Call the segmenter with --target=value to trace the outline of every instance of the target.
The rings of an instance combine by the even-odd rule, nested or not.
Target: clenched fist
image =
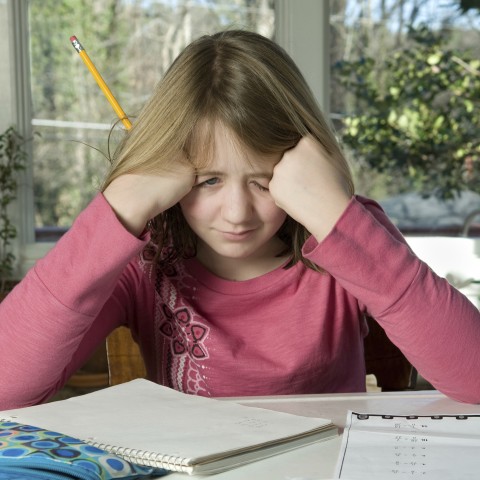
[[[269,188],[271,194],[276,204],[290,216],[304,226],[320,241],[326,237],[349,203],[351,196],[347,181],[341,173],[334,165],[322,145],[311,136],[307,136],[302,138],[295,147],[285,152],[280,162],[275,166]]]

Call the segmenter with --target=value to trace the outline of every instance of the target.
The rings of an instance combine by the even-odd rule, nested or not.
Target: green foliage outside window
[[[8,283],[13,276],[16,258],[12,250],[12,242],[17,236],[17,230],[10,215],[9,208],[13,201],[17,198],[18,190],[18,181],[17,176],[19,171],[24,170],[26,166],[27,156],[23,148],[24,140],[13,127],[10,127],[0,134],[0,295],[5,293],[9,287]]]
[[[445,46],[445,39],[441,32],[432,32],[424,27],[410,32],[410,43],[408,47],[396,52],[380,64],[374,58],[363,58],[357,61],[341,62],[336,66],[335,73],[347,92],[354,97],[356,112],[343,118],[342,140],[356,158],[400,192],[415,190],[426,196],[434,194],[440,198],[451,198],[464,189],[478,190],[480,186],[480,133],[480,58],[471,58],[465,50],[461,54]]]

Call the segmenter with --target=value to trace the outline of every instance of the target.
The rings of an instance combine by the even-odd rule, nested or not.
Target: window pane
[[[75,34],[128,116],[134,117],[150,95],[155,85],[172,61],[185,46],[200,35],[231,27],[246,28],[273,38],[274,20],[273,0],[82,0],[29,0],[32,80],[34,147],[34,190],[37,239],[51,239],[45,236],[50,230],[66,229],[98,190],[108,165],[109,131],[118,119],[83,62],[70,44],[69,38]],[[120,132],[114,131],[109,147],[113,149]]]
[[[0,42],[0,57],[2,60],[0,63],[0,85],[4,86],[0,92],[0,110],[2,113],[0,120],[0,131],[2,131],[9,127],[7,119],[12,118],[11,109],[11,102],[12,94],[10,90],[10,73],[13,67],[12,67],[9,53],[9,45],[7,41]],[[8,32],[8,20],[6,0],[0,0],[0,32]]]
[[[359,192],[383,201],[401,194],[400,201],[408,195],[417,202],[417,213],[425,204],[427,216],[450,209],[451,218],[428,222],[442,228],[461,224],[468,211],[458,212],[454,203],[458,201],[457,188],[478,191],[480,186],[478,126],[480,119],[480,1],[462,2],[458,0],[412,0],[406,1],[384,0],[331,0],[331,56],[332,62],[331,107],[333,119],[351,157]],[[476,195],[461,195],[469,201],[459,202],[462,208],[471,204]],[[426,204],[420,196],[433,193]],[[474,6],[463,12],[460,4]],[[476,200],[480,207],[480,195]],[[453,199],[444,201],[450,195]]]

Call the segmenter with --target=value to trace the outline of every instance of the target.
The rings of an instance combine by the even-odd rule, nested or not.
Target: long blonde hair
[[[115,154],[104,188],[118,176],[128,173],[156,173],[174,166],[184,152],[198,168],[208,164],[207,148],[202,155],[197,152],[212,142],[213,133],[208,127],[220,122],[231,130],[243,145],[261,153],[278,153],[293,147],[303,136],[310,134],[321,143],[353,193],[353,184],[348,164],[311,91],[297,66],[284,50],[274,42],[258,34],[242,30],[230,30],[199,38],[184,49],[158,84],[151,98],[141,112]],[[177,204],[151,221],[152,241],[161,249],[168,243],[174,247],[169,249],[172,258],[184,257],[195,254],[196,238],[184,219]],[[301,256],[301,247],[310,233],[301,225],[289,217],[278,233],[286,245],[292,259],[289,266],[301,261],[311,268],[318,268]]]

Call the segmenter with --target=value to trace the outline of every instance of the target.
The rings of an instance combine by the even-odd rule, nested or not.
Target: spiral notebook
[[[85,395],[42,405],[0,412],[0,419],[8,420],[54,430],[82,440],[96,447],[119,456],[132,463],[192,474],[207,474],[219,472],[338,435],[337,428],[327,419],[300,416],[237,404],[231,401],[219,400],[184,394],[143,379],[138,379],[126,383]]]

